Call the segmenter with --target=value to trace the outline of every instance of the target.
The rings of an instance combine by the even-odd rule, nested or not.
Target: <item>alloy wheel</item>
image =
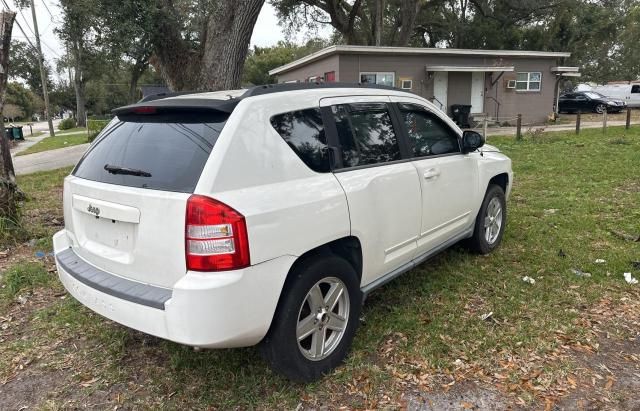
[[[300,351],[308,360],[317,361],[325,359],[337,348],[344,335],[348,323],[350,304],[348,291],[345,285],[340,279],[333,277],[327,277],[317,282],[308,292],[299,310],[296,331],[296,337]]]
[[[485,234],[485,239],[487,244],[491,245],[495,243],[499,236],[502,225],[503,218],[502,205],[498,197],[493,197],[487,206],[484,224]]]

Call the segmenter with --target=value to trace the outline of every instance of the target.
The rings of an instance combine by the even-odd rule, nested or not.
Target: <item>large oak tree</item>
[[[233,1],[217,0],[194,1],[190,0],[155,0],[156,8],[153,18],[151,37],[154,52],[151,61],[173,90],[215,90],[240,88],[244,62],[247,55],[250,39],[264,0],[239,0]]]

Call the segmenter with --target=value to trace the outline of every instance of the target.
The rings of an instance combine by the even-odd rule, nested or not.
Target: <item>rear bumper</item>
[[[182,344],[207,348],[228,348],[255,345],[264,337],[270,326],[287,273],[295,260],[294,256],[285,256],[240,270],[216,273],[187,272],[169,291],[171,296],[164,303],[164,307],[141,303],[105,288],[112,283],[104,281],[101,288],[72,272],[72,266],[61,262],[58,257],[71,248],[66,234],[63,229],[54,236],[54,249],[59,278],[68,292],[84,305],[103,316],[126,326],[155,336]],[[108,273],[113,279],[113,284],[130,281]],[[136,287],[158,288],[137,282]]]

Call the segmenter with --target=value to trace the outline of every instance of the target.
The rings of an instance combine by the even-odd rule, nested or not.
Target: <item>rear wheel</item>
[[[309,382],[317,379],[341,363],[346,357],[357,328],[362,297],[356,272],[348,262],[334,255],[308,259],[295,268],[283,292],[279,306],[271,328],[261,345],[261,353],[275,371],[294,381]]]
[[[503,190],[500,186],[491,184],[488,188],[480,210],[476,219],[473,236],[470,238],[469,243],[473,249],[482,254],[487,254],[494,250],[500,243],[502,239],[506,222],[506,205],[505,194]]]

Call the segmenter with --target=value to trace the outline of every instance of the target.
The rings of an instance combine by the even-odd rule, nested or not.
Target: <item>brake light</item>
[[[131,111],[135,114],[144,115],[152,114],[155,114],[157,111],[156,107],[148,106],[139,106],[141,107],[136,107]]]
[[[185,233],[186,263],[188,270],[199,271],[220,271],[244,268],[250,265],[249,246],[246,224],[244,216],[232,208],[216,200],[201,195],[192,195],[187,202]]]

